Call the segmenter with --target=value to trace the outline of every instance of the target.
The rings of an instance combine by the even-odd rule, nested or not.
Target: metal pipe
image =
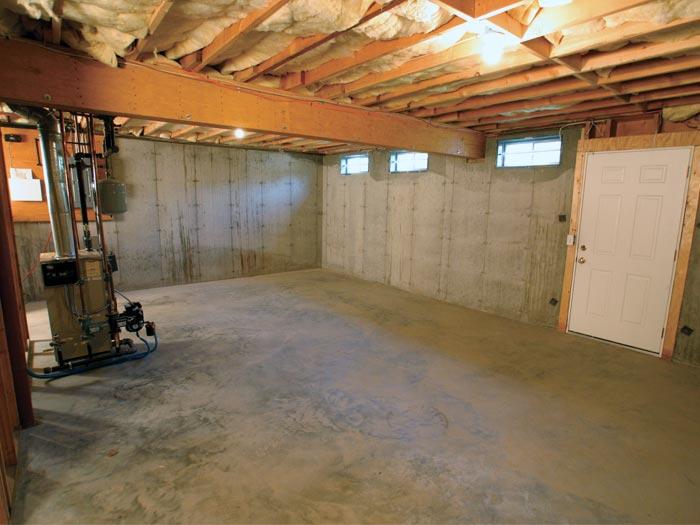
[[[101,208],[97,188],[98,175],[97,166],[97,156],[95,151],[94,138],[94,122],[92,114],[87,116],[88,136],[88,150],[91,162],[91,187],[93,194],[93,206],[95,217],[97,236],[101,251],[103,272],[105,276],[107,290],[110,302],[109,314],[116,313],[118,309],[114,289],[112,271],[107,258],[107,248],[101,213]],[[115,339],[118,344],[119,338],[118,334],[114,334]]]
[[[60,112],[58,120],[61,143],[62,157],[64,168],[64,180],[67,193],[68,204],[70,212],[70,218],[71,232],[73,243],[74,255],[76,264],[80,269],[79,252],[79,247],[77,225],[73,215],[73,211],[75,207],[73,193],[73,189],[70,170],[68,168],[68,164],[66,140],[66,131],[63,112]],[[85,318],[87,311],[87,306],[85,298],[85,294],[83,288],[83,279],[81,278],[77,285],[79,290],[79,294],[81,307],[81,315]],[[65,285],[69,287],[74,285]]]
[[[53,112],[43,108],[13,107],[13,111],[27,118],[36,122],[40,138],[40,146],[44,179],[47,197],[47,201],[55,253],[55,258],[71,258],[76,256],[73,234],[73,223],[66,182],[66,166],[64,160],[64,153],[59,121]]]

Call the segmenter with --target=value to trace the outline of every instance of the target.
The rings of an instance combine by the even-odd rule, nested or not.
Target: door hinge
[[[665,331],[665,326],[663,329],[662,327],[661,338],[663,339]]]
[[[677,259],[677,249],[675,249],[674,254],[674,263]]]

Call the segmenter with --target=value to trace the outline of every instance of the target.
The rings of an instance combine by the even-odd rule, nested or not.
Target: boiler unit
[[[32,354],[27,372],[35,378],[54,379],[100,367],[143,358],[156,350],[158,343],[154,322],[145,321],[141,303],[129,301],[120,312],[115,294],[124,295],[114,289],[113,273],[117,271],[117,258],[107,247],[103,224],[103,214],[116,214],[126,212],[126,187],[110,177],[110,156],[118,151],[115,143],[112,117],[102,117],[104,140],[101,154],[96,151],[95,118],[91,115],[74,114],[66,115],[49,109],[20,107],[13,109],[37,124],[45,187],[54,251],[40,254],[40,261],[52,337],[50,343],[55,363],[40,369],[32,368]],[[121,337],[122,330],[132,333],[145,344],[145,350],[138,350],[131,339]],[[79,232],[76,210],[80,214],[81,236]],[[153,339],[151,343],[141,335],[141,331]],[[94,219],[94,229],[90,219],[91,212]]]

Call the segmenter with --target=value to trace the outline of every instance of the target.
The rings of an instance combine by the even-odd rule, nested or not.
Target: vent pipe
[[[70,207],[62,139],[59,119],[52,111],[42,108],[20,107],[13,106],[12,111],[23,116],[36,124],[39,132],[43,172],[46,191],[49,216],[56,258],[72,258],[76,256],[72,225],[72,211]]]

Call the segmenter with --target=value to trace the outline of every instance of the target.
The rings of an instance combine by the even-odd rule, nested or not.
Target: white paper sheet
[[[29,201],[38,202],[42,201],[41,181],[38,179],[26,179],[14,177],[10,177],[9,182],[10,196],[12,201]]]

